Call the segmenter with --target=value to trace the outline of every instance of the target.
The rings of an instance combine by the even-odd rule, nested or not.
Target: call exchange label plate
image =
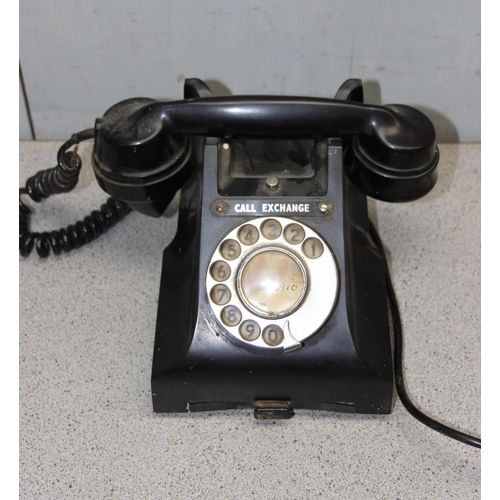
[[[306,201],[287,198],[286,199],[262,200],[218,200],[212,204],[212,209],[217,215],[234,216],[248,215],[253,216],[270,216],[274,215],[281,216],[323,216],[331,213],[331,205],[321,200]]]

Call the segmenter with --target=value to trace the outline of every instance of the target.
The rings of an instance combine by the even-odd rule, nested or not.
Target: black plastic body
[[[331,203],[333,208],[330,214],[304,218],[303,222],[319,233],[332,249],[340,273],[340,292],[334,311],[323,327],[296,351],[261,349],[246,345],[230,337],[216,320],[210,307],[204,282],[210,258],[226,233],[250,218],[246,216],[220,216],[211,210],[212,203],[221,198],[217,186],[217,173],[220,142],[216,139],[208,139],[205,146],[200,138],[192,177],[182,190],[178,234],[164,252],[153,363],[152,384],[154,411],[159,412],[201,411],[259,406],[261,401],[285,401],[290,409],[305,408],[357,413],[391,413],[394,392],[390,332],[386,291],[384,258],[369,236],[366,196],[354,186],[345,173],[341,140],[328,140],[326,170],[328,187],[326,195],[314,198]],[[222,197],[228,204],[235,200],[258,200],[258,196]]]

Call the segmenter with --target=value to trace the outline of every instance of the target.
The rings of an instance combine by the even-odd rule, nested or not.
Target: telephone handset
[[[126,100],[115,105],[96,121],[93,163],[98,182],[109,193],[125,201],[135,209],[149,215],[161,216],[170,198],[185,181],[191,166],[196,137],[242,138],[260,140],[264,147],[284,147],[277,139],[318,141],[322,139],[338,137],[350,137],[350,145],[353,151],[352,160],[346,166],[347,173],[353,183],[366,194],[377,199],[394,202],[415,200],[431,190],[437,179],[436,168],[439,158],[433,125],[423,113],[403,105],[381,106],[367,105],[357,101],[362,94],[360,81],[349,79],[339,91],[335,100],[318,98],[241,96],[211,97],[208,87],[199,80],[187,80],[185,94],[191,98],[180,101],[165,103],[143,98]],[[271,146],[271,139],[275,139],[275,144]]]
[[[36,174],[21,191],[37,201],[51,194],[70,190],[77,182],[81,159],[66,150],[84,139],[95,138],[92,162],[98,183],[112,198],[101,209],[68,229],[41,234],[29,232],[29,209],[20,201],[20,253],[27,256],[35,245],[40,257],[70,249],[92,240],[132,210],[155,217],[161,216],[180,188],[181,194],[177,235],[164,252],[152,373],[153,408],[157,412],[200,411],[252,407],[257,418],[289,418],[299,408],[359,413],[391,413],[395,385],[405,406],[421,421],[452,437],[478,447],[480,441],[429,419],[411,404],[402,382],[402,344],[399,318],[381,242],[368,218],[366,195],[390,202],[406,202],[425,196],[436,183],[439,156],[433,124],[423,113],[403,105],[379,106],[364,104],[361,80],[347,79],[333,99],[266,96],[237,96],[213,97],[205,82],[190,78],[184,86],[184,100],[166,103],[144,98],[129,99],[112,106],[95,124],[95,128],[74,135],[59,151],[57,168]],[[393,333],[395,344],[394,365],[391,344]]]

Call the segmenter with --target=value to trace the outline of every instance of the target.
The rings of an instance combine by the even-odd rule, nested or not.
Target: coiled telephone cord
[[[88,129],[75,134],[59,149],[57,157],[58,163],[56,167],[39,172],[27,180],[25,187],[19,189],[19,241],[20,255],[26,257],[30,255],[34,247],[39,257],[44,258],[49,257],[51,249],[55,255],[60,255],[63,251],[68,252],[92,241],[122,220],[132,211],[125,202],[110,197],[106,203],[101,206],[100,210],[95,210],[81,221],[67,227],[49,232],[30,232],[30,225],[31,209],[21,200],[21,195],[28,195],[34,202],[40,202],[51,195],[69,192],[75,187],[78,182],[82,164],[81,158],[77,153],[78,144],[82,141],[94,138],[94,129]],[[66,151],[75,145],[73,152]]]

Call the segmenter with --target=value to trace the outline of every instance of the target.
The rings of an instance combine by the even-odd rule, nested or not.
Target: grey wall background
[[[393,0],[372,2],[367,0],[258,1],[202,0],[116,0],[20,0],[20,62],[31,118],[36,139],[67,139],[71,133],[93,126],[94,120],[113,104],[129,97],[145,96],[165,100],[181,99],[184,77],[204,78],[216,93],[303,95],[333,97],[339,85],[350,76],[363,79],[368,102],[376,103],[402,103],[412,105],[426,112],[434,122],[441,142],[480,142],[480,0]],[[26,103],[20,88],[20,139],[32,139]]]

